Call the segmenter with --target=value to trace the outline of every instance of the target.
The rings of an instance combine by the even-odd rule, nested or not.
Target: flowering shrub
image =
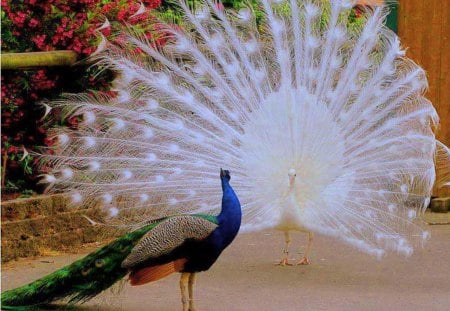
[[[1,44],[2,52],[16,52],[66,50],[73,50],[83,58],[93,53],[98,45],[98,28],[105,36],[109,36],[123,23],[134,25],[149,36],[153,35],[148,22],[152,17],[152,10],[161,5],[161,0],[24,0],[12,1],[2,0],[1,4],[2,34]],[[42,119],[46,110],[38,104],[40,100],[53,98],[64,92],[79,92],[86,89],[106,91],[113,76],[106,71],[94,79],[96,68],[77,67],[65,68],[42,68],[34,70],[3,70],[1,75],[2,125],[2,169],[7,176],[2,175],[3,193],[10,191],[22,191],[26,189],[36,190],[36,159],[29,155],[23,157],[23,146],[28,150],[36,150],[38,146],[50,146],[53,142],[47,135],[47,129],[56,124],[46,124]],[[70,126],[76,126],[76,118],[65,121]],[[106,18],[110,21],[109,27],[102,27]],[[139,11],[141,3],[146,6],[144,12]]]

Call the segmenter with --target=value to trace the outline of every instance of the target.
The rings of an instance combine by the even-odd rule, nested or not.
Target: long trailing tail
[[[154,227],[154,223],[127,234],[107,245],[81,259],[44,277],[24,286],[4,292],[1,296],[1,310],[30,310],[39,305],[49,303],[62,298],[69,298],[69,303],[84,302],[92,298],[111,286],[126,275],[128,271],[120,266],[122,262],[130,252],[136,243],[143,235]]]

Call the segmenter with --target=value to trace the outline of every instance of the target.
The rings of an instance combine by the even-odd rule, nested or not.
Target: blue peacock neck
[[[229,178],[225,177],[222,177],[222,188],[223,192],[222,203],[222,208],[220,213],[217,217],[219,224],[219,229],[224,239],[223,241],[225,245],[228,245],[234,238],[237,234],[239,230],[241,223],[242,214],[241,207],[239,200],[229,183]]]

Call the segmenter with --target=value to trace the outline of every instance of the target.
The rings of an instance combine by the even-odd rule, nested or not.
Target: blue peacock
[[[186,215],[176,215],[149,221],[140,228],[125,235],[70,265],[27,285],[2,293],[1,298],[2,310],[26,310],[26,307],[34,307],[63,298],[70,298],[70,303],[87,301],[111,286],[128,274],[131,285],[139,285],[158,280],[175,272],[181,272],[180,282],[183,311],[194,311],[193,288],[197,272],[208,270],[214,263],[226,247],[233,241],[239,230],[241,222],[241,209],[239,200],[230,184],[230,172],[222,169],[220,175],[223,195],[222,200],[222,208],[218,216],[204,214]]]

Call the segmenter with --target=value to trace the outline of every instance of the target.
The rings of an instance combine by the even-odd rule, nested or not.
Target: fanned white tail
[[[365,12],[363,28],[347,26],[352,1],[275,1],[261,0],[264,16],[260,25],[256,25],[254,13],[249,7],[236,13],[222,11],[214,0],[204,0],[194,12],[183,2],[179,3],[186,13],[186,31],[166,28],[173,40],[163,48],[155,48],[153,44],[131,34],[126,35],[123,46],[108,44],[98,56],[100,64],[117,72],[116,89],[120,95],[113,98],[91,95],[71,95],[51,104],[72,115],[80,115],[84,120],[78,130],[57,129],[59,143],[53,154],[43,156],[54,169],[46,178],[56,190],[70,192],[74,201],[85,204],[97,204],[100,200],[113,217],[111,223],[121,221],[131,226],[149,216],[154,217],[181,212],[214,212],[219,210],[221,193],[216,177],[219,167],[231,169],[236,191],[242,203],[244,231],[279,226],[283,196],[289,187],[288,172],[293,168],[297,173],[295,186],[301,217],[301,226],[309,230],[337,237],[368,253],[380,256],[388,249],[407,255],[428,236],[413,220],[427,206],[435,178],[434,159],[436,144],[432,129],[439,120],[434,108],[422,95],[427,85],[424,71],[404,55],[397,36],[383,26],[386,9],[381,6]],[[140,57],[131,53],[138,47],[146,56]]]

